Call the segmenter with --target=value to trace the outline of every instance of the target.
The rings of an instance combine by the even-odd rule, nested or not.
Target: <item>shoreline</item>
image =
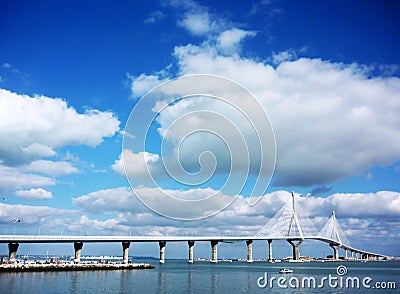
[[[154,269],[154,266],[146,263],[134,264],[111,263],[105,264],[71,264],[63,263],[61,264],[6,264],[0,265],[0,273],[15,272],[33,272],[56,271],[89,271],[112,270],[135,270]]]

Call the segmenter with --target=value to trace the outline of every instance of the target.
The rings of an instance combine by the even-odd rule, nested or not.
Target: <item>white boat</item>
[[[282,274],[289,273],[293,273],[293,270],[291,269],[285,268],[283,268],[279,270],[279,273],[284,273]]]

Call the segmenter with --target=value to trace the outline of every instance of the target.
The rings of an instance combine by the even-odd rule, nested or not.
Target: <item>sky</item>
[[[125,235],[256,234],[290,198],[291,191],[295,191],[298,203],[317,229],[322,229],[333,209],[352,247],[389,255],[400,255],[400,61],[400,5],[398,1],[199,1],[0,1],[0,234]],[[199,74],[222,78],[249,94],[239,112],[225,101],[202,96],[165,103],[169,81],[187,75]],[[73,254],[73,245],[38,245],[20,244],[19,253],[36,253]],[[85,244],[83,254],[122,254],[121,244]],[[331,253],[329,246],[315,242],[301,244],[301,254],[322,256]],[[265,156],[253,135],[267,134],[272,127],[274,152]],[[221,244],[220,254],[226,257],[246,257],[244,244]],[[133,244],[129,254],[158,256],[158,244]],[[167,244],[167,257],[186,258],[187,244]],[[283,258],[291,253],[291,246],[285,242],[277,242],[275,254]],[[188,174],[183,179],[175,165],[167,175],[165,165],[172,163],[175,155]],[[268,245],[259,241],[253,247],[255,258],[266,258]],[[273,173],[258,173],[260,158],[265,158],[275,167]],[[145,102],[148,113],[156,115],[151,124],[145,124],[138,106]],[[258,176],[268,183],[261,193],[252,194],[251,188]],[[209,257],[210,244],[198,243],[194,255]],[[200,85],[194,81],[176,90],[180,98]],[[191,175],[196,182],[202,175],[203,167],[212,169],[208,180],[187,184]],[[135,130],[149,131],[144,146]],[[234,190],[231,184],[246,181],[245,189]],[[7,244],[0,244],[0,254],[8,254]],[[202,200],[193,205],[186,200]],[[253,117],[260,126],[249,123]],[[242,154],[241,143],[247,148]],[[248,205],[251,198],[256,205]]]

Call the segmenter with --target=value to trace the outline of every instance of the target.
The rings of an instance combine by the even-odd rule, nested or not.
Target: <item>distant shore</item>
[[[79,264],[75,264],[61,263],[59,264],[6,264],[0,265],[0,273],[9,272],[31,272],[54,271],[87,271],[110,270],[129,270],[152,269],[156,267],[146,263],[127,264],[119,263],[113,263],[101,264],[103,263],[95,264],[84,264],[86,263]]]

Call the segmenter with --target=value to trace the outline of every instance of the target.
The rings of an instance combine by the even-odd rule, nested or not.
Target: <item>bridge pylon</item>
[[[291,219],[289,225],[287,236],[290,236],[292,230],[294,231],[298,230],[297,231],[301,238],[301,240],[304,240],[304,236],[302,228],[301,228],[297,213],[296,208],[296,206],[294,192],[291,193],[292,197],[292,214]]]
[[[291,192],[291,201],[287,202],[268,222],[265,226],[260,229],[256,235],[258,237],[265,237],[273,239],[274,238],[286,238],[293,248],[293,259],[300,259],[299,246],[303,241],[306,236],[316,236],[317,231],[312,223],[302,211],[296,200],[294,192]],[[269,240],[269,249],[272,250],[271,243]],[[271,253],[268,259],[272,259]]]
[[[324,226],[320,231],[318,235],[325,238],[329,239],[333,241],[339,245],[345,245],[350,246],[350,243],[347,238],[337,219],[334,211],[332,211],[332,215]]]
[[[332,214],[325,225],[321,230],[319,233],[319,236],[332,240],[332,241],[329,245],[333,250],[333,259],[338,261],[339,257],[339,248],[344,246],[343,245],[351,246],[341,227],[337,219],[334,211],[332,211]]]
[[[294,191],[291,194],[291,201],[286,203],[257,233],[255,236],[269,237],[273,238],[290,237],[294,240],[304,240],[304,236],[315,236],[318,232],[310,220],[306,216],[303,212],[301,208],[296,201]]]

